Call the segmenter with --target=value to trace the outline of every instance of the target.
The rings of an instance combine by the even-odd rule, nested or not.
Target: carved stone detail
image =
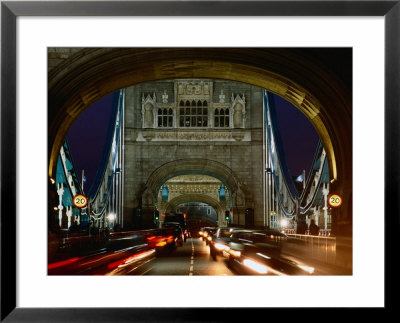
[[[219,96],[219,103],[225,103],[225,96],[222,89],[221,90],[221,94]]]
[[[242,141],[244,138],[244,133],[242,131],[238,131],[234,130],[232,133],[232,137],[237,141]]]
[[[152,131],[145,131],[147,132],[142,132],[142,134],[143,138],[147,141],[151,141],[155,136],[154,132]]]
[[[231,103],[231,107],[233,118],[233,127],[236,128],[244,128],[244,124],[246,111],[245,107],[246,103],[244,93],[241,97],[238,93],[235,98],[233,93],[232,92]]]
[[[167,102],[168,104],[168,95],[165,89],[164,92],[162,96],[162,103],[166,104]]]
[[[212,89],[212,81],[191,79],[192,80],[182,80],[176,81],[177,95],[177,101],[184,100],[206,100],[209,102],[211,101]]]
[[[153,94],[153,98],[149,93],[146,97],[144,93],[142,95],[142,116],[143,128],[154,128],[156,113],[156,96],[154,92]]]
[[[218,131],[187,131],[175,130],[163,131],[147,130],[139,131],[136,137],[136,141],[143,141],[143,139],[147,141],[208,141],[212,142],[221,141],[251,141],[251,131],[248,131],[240,129],[233,130],[235,131],[230,130]]]

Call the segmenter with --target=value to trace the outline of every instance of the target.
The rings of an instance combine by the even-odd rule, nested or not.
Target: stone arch
[[[194,174],[202,174],[212,176],[222,181],[228,188],[231,203],[233,204],[229,206],[235,210],[238,206],[242,207],[246,200],[246,196],[245,192],[242,188],[243,186],[240,181],[231,169],[225,165],[216,161],[205,159],[193,158],[195,159],[181,159],[166,163],[155,170],[149,177],[146,184],[146,188],[142,196],[142,207],[150,213],[154,208],[157,200],[157,196],[159,189],[167,180],[179,175]],[[195,194],[192,196],[197,196],[202,197],[203,200],[208,200],[205,196]],[[212,205],[216,205],[210,197],[207,198]],[[154,199],[148,199],[151,195]],[[219,208],[221,204],[217,203]],[[240,205],[236,205],[239,201]],[[189,193],[187,196],[191,196]]]
[[[193,201],[198,202],[205,203],[209,205],[214,208],[217,213],[218,217],[218,223],[223,226],[223,217],[225,209],[222,206],[220,202],[213,198],[205,194],[184,194],[171,200],[167,202],[165,208],[165,212],[171,212],[173,208],[174,207],[180,204]]]
[[[323,52],[318,55],[312,49],[248,48],[86,48],[76,52],[49,72],[48,83],[48,137],[49,175],[50,179],[54,177],[58,152],[69,128],[75,119],[90,105],[111,92],[139,83],[157,80],[177,78],[208,78],[229,80],[248,83],[263,88],[280,96],[293,104],[310,120],[323,142],[328,158],[332,190],[343,196],[344,200],[343,208],[334,211],[342,214],[338,218],[352,218],[344,211],[351,208],[352,176],[352,106],[351,92],[337,75],[320,63],[318,59],[324,56]]]
[[[178,175],[194,173],[210,175],[219,179],[229,187],[231,193],[236,192],[240,184],[239,180],[232,170],[225,165],[219,162],[207,159],[194,158],[192,159],[179,159],[166,163],[155,170],[153,172],[149,177],[146,184],[146,190],[154,192],[154,196],[161,185],[169,179]]]

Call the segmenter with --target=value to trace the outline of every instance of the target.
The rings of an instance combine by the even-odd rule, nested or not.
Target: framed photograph
[[[400,5],[398,1],[265,1],[1,1],[1,320],[6,322],[41,321],[63,322],[184,321],[214,320],[233,321],[240,311],[263,312],[267,309],[318,308],[392,308],[389,281],[396,280],[390,261],[396,253],[392,237],[398,235],[398,149],[399,25]],[[205,217],[215,217],[218,227],[235,227],[248,235],[248,227],[258,227],[257,235],[276,228],[297,238],[313,236],[336,238],[335,251],[350,256],[334,260],[342,269],[324,274],[296,277],[234,275],[193,274],[193,258],[188,274],[124,275],[124,266],[149,255],[149,249],[138,249],[136,258],[125,253],[121,241],[141,238],[145,241],[175,234],[177,227],[186,228],[191,199],[179,199],[177,185],[186,185],[189,178],[198,182],[188,189],[193,199],[206,204]],[[216,156],[232,141],[236,150],[275,140],[275,133],[257,132],[257,118],[269,125],[275,117],[271,102],[277,103],[280,98],[292,104],[310,120],[323,142],[317,158],[327,158],[326,186],[320,187],[321,208],[308,209],[301,199],[285,202],[288,222],[278,217],[278,200],[287,194],[266,195],[253,190],[255,177],[242,182],[220,161],[200,164],[201,156],[185,157],[186,151],[173,142],[184,133],[188,145],[204,146],[207,153]],[[105,173],[114,175],[113,187],[129,182],[124,194],[141,195],[139,203],[133,198],[122,207],[123,195],[115,193],[114,211],[99,211],[105,188],[94,194],[84,191],[84,172],[78,176],[71,171],[70,146],[64,140],[74,120],[88,107],[103,98],[113,102],[115,125],[128,125],[122,139],[109,130],[110,146],[125,149],[125,155],[133,160],[138,147],[149,147],[147,159],[136,161],[148,179],[143,187],[135,187],[131,169],[118,158],[104,161]],[[89,237],[100,246],[104,235],[113,256],[121,251],[121,257],[105,264],[109,271],[123,275],[110,277],[91,258],[84,269],[81,255],[53,258],[50,229],[57,226],[57,248],[71,248],[73,227],[82,230],[86,222]],[[261,183],[266,191],[278,192],[285,171],[272,162],[274,149],[260,155],[265,172]],[[305,173],[291,174],[300,191],[313,192],[313,180],[322,181],[323,169],[316,158],[313,165],[316,176],[306,186]],[[180,163],[173,161],[160,167],[152,165],[150,149],[165,156],[171,151],[181,154]],[[252,118],[251,109],[258,101],[263,103],[262,115]],[[216,198],[209,198],[210,194],[196,195],[202,189],[216,186]],[[187,229],[182,231],[173,245],[186,242]],[[71,206],[64,201],[67,187],[60,184],[69,185]],[[72,263],[78,264],[72,274],[63,269]],[[252,270],[261,270],[258,263],[247,263]],[[83,124],[84,133],[95,114]],[[67,169],[61,179],[58,166]],[[112,241],[118,245],[118,252],[110,247]],[[207,128],[207,139],[198,131]],[[86,138],[75,142],[87,146]],[[244,151],[228,158],[240,158]],[[211,256],[213,244],[206,244]],[[145,225],[146,215],[153,226]],[[240,169],[249,173],[244,162]],[[309,229],[299,230],[303,222]],[[304,271],[311,267],[297,265]],[[287,298],[288,292],[298,296]],[[138,228],[147,232],[138,234]]]

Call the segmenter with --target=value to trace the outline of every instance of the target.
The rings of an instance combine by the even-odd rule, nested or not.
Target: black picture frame
[[[204,316],[204,308],[180,308],[177,302],[177,308],[98,308],[17,308],[16,251],[17,242],[16,221],[16,205],[17,199],[16,166],[17,162],[16,149],[16,80],[16,19],[20,16],[380,16],[385,18],[385,172],[384,180],[385,194],[385,310],[390,310],[394,305],[390,298],[392,290],[398,283],[391,261],[398,251],[391,237],[397,237],[399,232],[399,207],[397,203],[399,196],[399,136],[398,125],[400,104],[399,100],[400,76],[400,1],[272,1],[265,0],[255,1],[98,1],[1,1],[1,8],[1,286],[1,321],[10,322],[125,322],[132,321],[136,322],[151,321],[155,322],[224,321],[237,321],[243,308],[207,308],[207,317]],[[336,312],[330,311],[324,314],[334,318]],[[252,309],[256,317],[262,309]]]

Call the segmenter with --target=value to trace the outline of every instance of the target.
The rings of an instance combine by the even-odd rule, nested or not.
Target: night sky
[[[82,170],[83,168],[86,179],[86,183],[84,185],[84,192],[88,193],[90,186],[93,182],[97,171],[97,167],[103,150],[103,145],[106,138],[108,123],[111,114],[112,100],[113,95],[111,94],[96,102],[84,111],[75,121],[67,133],[67,139],[74,163],[75,170],[81,181]]]
[[[290,103],[277,95],[273,95],[277,115],[283,144],[283,148],[285,153],[288,165],[291,175],[296,177],[302,173],[303,169],[305,170],[307,175],[311,167],[319,138],[319,137],[315,129],[311,123],[300,110],[299,110]]]
[[[111,112],[112,98],[112,94],[96,102],[83,112],[73,124],[68,132],[67,137],[75,167],[78,177],[81,178],[81,173],[83,168],[87,180],[84,186],[84,192],[87,193],[94,179],[103,149],[103,145],[106,135],[109,117]],[[281,132],[281,136],[289,169],[292,175],[297,177],[305,168],[307,176],[312,163],[318,140],[318,136],[314,128],[310,122],[300,111],[287,101],[278,96],[273,95]]]

